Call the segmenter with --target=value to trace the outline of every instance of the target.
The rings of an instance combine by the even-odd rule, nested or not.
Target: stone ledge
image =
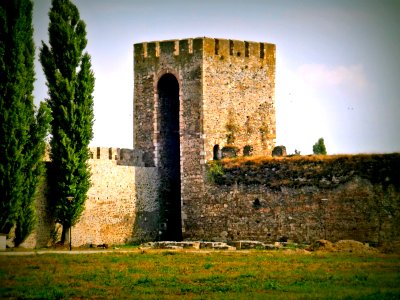
[[[273,250],[282,248],[282,244],[278,242],[274,244],[266,244],[258,241],[240,240],[242,241],[237,241],[233,243],[236,248],[236,249],[240,250],[241,249],[262,249]]]
[[[236,247],[234,247],[222,242],[213,242],[191,241],[185,241],[181,242],[169,241],[161,241],[159,242],[151,242],[143,244],[139,247],[142,249],[198,249],[203,249],[226,250],[236,250]]]

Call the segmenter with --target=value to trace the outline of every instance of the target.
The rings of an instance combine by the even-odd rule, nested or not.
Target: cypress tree
[[[71,226],[77,222],[84,209],[84,205],[90,185],[90,171],[87,160],[90,158],[89,143],[93,136],[93,122],[94,118],[93,107],[94,74],[91,69],[90,55],[83,52],[87,44],[86,33],[86,25],[80,18],[78,8],[68,0],[53,0],[49,14],[50,22],[48,31],[49,35],[49,46],[43,42],[40,51],[40,59],[47,81],[49,97],[47,101],[52,112],[51,132],[52,136],[50,143],[51,149],[50,156],[52,161],[49,188],[49,194],[54,213],[55,221],[63,225],[61,242],[65,242],[66,234]],[[73,201],[66,200],[69,196],[73,196]]]
[[[16,246],[20,245],[29,235],[35,227],[36,223],[36,216],[33,198],[34,199],[37,187],[42,182],[44,170],[43,154],[45,153],[46,143],[45,138],[49,130],[49,124],[51,120],[51,114],[50,110],[45,102],[41,102],[29,132],[30,142],[33,147],[29,149],[26,154],[25,159],[26,162],[24,170],[25,174],[25,183],[23,187],[24,196],[21,203],[21,208],[16,220],[15,237],[14,242]]]
[[[32,12],[33,6],[31,0],[9,0],[0,2],[0,132],[0,232],[8,234],[19,218],[24,218],[26,222],[20,223],[19,228],[25,233],[19,236],[19,240],[23,241],[32,230],[35,223],[33,205],[35,190],[42,170],[41,163],[44,151],[40,146],[46,133],[48,118],[45,107],[40,120],[36,120],[33,100],[34,66],[34,49],[32,19]],[[29,215],[23,215],[27,207],[31,207]],[[35,174],[37,180],[30,180],[30,174]],[[33,132],[39,133],[32,139]],[[23,227],[29,222],[29,228]]]

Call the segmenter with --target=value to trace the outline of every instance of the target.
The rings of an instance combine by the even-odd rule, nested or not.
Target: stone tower
[[[134,149],[140,153],[144,166],[157,168],[160,176],[159,198],[160,212],[159,230],[161,240],[178,240],[190,236],[191,218],[195,213],[191,205],[192,201],[201,202],[204,191],[205,163],[210,160],[219,159],[221,155],[243,154],[270,155],[275,143],[276,128],[275,121],[275,44],[208,38],[200,38],[139,43],[134,45]]]

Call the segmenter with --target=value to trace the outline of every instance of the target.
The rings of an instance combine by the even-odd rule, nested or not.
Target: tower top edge
[[[240,42],[257,43],[263,43],[272,45],[276,45],[275,44],[263,41],[257,41],[241,40],[235,39],[221,38],[201,37],[194,37],[192,38],[172,39],[162,40],[148,41],[138,42],[133,44],[136,45],[146,44],[153,43],[161,43],[176,42],[180,41],[197,40],[209,40],[228,41]]]

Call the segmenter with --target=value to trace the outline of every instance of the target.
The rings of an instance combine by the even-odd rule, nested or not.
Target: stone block
[[[284,146],[277,146],[273,149],[272,154],[272,156],[275,157],[283,157],[287,155],[286,151],[286,147]]]

